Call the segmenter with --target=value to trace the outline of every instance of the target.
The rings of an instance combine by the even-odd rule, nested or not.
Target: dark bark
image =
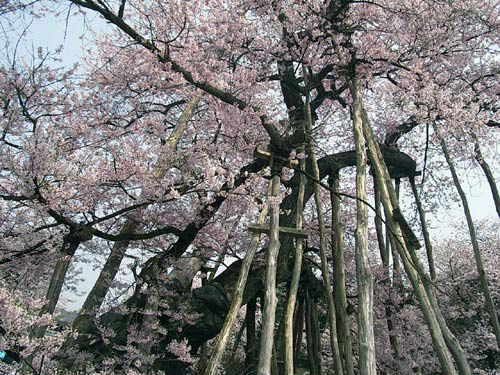
[[[302,345],[304,325],[305,313],[305,306],[304,297],[300,297],[297,305],[297,309],[296,314],[294,328],[294,364],[296,367],[298,360]]]
[[[475,149],[475,158],[481,167],[487,179],[492,195],[495,205],[496,210],[499,217],[500,217],[500,196],[496,182],[496,181],[489,165],[484,158],[480,149],[479,143],[476,138]]]
[[[311,375],[320,375],[319,368],[320,367],[317,349],[317,344],[316,331],[314,325],[313,312],[313,308],[314,302],[312,302],[310,297],[306,293],[306,316],[305,321],[306,325],[306,329],[307,349],[309,361],[309,367]]]
[[[69,266],[70,263],[77,249],[81,242],[82,241],[74,237],[70,233],[63,242],[61,252],[55,266],[49,285],[46,295],[46,301],[39,313],[40,316],[46,314],[53,314],[56,306],[58,302]],[[38,338],[44,337],[47,327],[43,326],[44,327],[37,327],[33,332],[33,337]]]
[[[256,332],[255,328],[256,308],[256,297],[247,304],[246,317],[245,316],[246,333],[245,361],[245,374],[254,375],[256,371]]]

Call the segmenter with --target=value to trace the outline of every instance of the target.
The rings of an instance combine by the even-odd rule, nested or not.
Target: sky
[[[63,64],[70,66],[79,61],[84,54],[83,49],[88,46],[85,38],[81,38],[82,35],[88,35],[88,24],[91,23],[93,28],[104,30],[108,25],[96,16],[89,16],[85,19],[81,16],[72,16],[67,23],[65,11],[58,16],[48,16],[41,19],[34,19],[26,18],[17,22],[15,27],[9,30],[4,27],[4,31],[10,40],[14,41],[18,39],[20,31],[24,29],[21,24],[31,24],[21,44],[20,53],[28,55],[39,47],[49,50],[54,50],[61,45],[63,46]],[[468,197],[471,210],[474,220],[490,219],[498,220],[488,184],[480,173],[473,173],[466,176],[461,174],[461,181]],[[431,239],[436,240],[443,239],[450,236],[457,226],[465,226],[465,220],[461,206],[457,203],[453,204],[451,208],[438,208],[436,212],[428,213],[428,217],[434,217],[431,221]],[[85,279],[78,287],[83,292],[88,292],[99,274],[99,270],[94,270],[87,265],[77,265],[83,268],[83,275]],[[71,292],[65,291],[62,296],[62,300],[66,301],[66,308],[71,310],[78,309],[84,301],[85,293],[80,296],[74,296]],[[494,174],[498,177],[500,174],[499,165],[491,165]]]

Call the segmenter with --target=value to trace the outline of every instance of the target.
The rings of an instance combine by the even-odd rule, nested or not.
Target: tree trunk
[[[440,144],[450,170],[456,188],[460,196],[469,231],[477,268],[486,305],[497,342],[497,346],[500,350],[500,326],[494,303],[490,291],[487,275],[485,271],[481,252],[480,250],[475,228],[465,193],[462,188],[452,160],[449,154],[445,141],[442,138]]]
[[[239,360],[237,358],[235,361],[235,357],[243,335],[243,331],[244,331],[246,326],[244,321],[243,322],[238,332],[234,341],[233,346],[231,349],[230,357],[228,361],[230,365],[234,367],[238,364]]]
[[[271,365],[271,375],[279,375],[278,361],[277,357],[278,359],[276,348],[276,341],[278,340],[274,340],[273,345],[273,351]]]
[[[305,313],[305,306],[304,297],[300,298],[298,303],[295,322],[294,339],[294,364],[296,365],[298,358],[299,358],[302,345],[304,325]]]
[[[313,352],[315,356],[318,369],[318,374],[322,374],[322,359],[321,355],[322,351],[321,346],[321,333],[320,329],[318,316],[317,305],[313,299],[311,299],[311,318],[313,337]]]
[[[318,372],[319,367],[318,354],[316,351],[316,339],[314,331],[312,314],[313,304],[308,292],[306,292],[305,310],[306,310],[305,318],[306,328],[306,332],[307,348],[310,370],[311,375],[320,375],[319,370]],[[290,375],[289,373],[285,375]]]
[[[250,375],[255,375],[255,363],[256,341],[255,333],[256,303],[256,298],[253,298],[247,305],[246,315],[245,319],[246,331],[246,337],[245,360],[245,374]]]
[[[362,103],[357,80],[354,77],[351,82],[351,94],[353,98],[352,119],[353,123],[355,144],[357,157],[356,174],[356,190],[357,224],[355,232],[355,249],[357,284],[358,286],[358,318],[359,340],[359,366],[361,375],[376,375],[375,343],[373,328],[373,278],[369,261],[368,250],[368,218],[367,207],[365,203],[367,199],[366,188],[366,176],[367,158],[363,133],[362,114]]]
[[[51,280],[46,296],[46,303],[41,310],[40,315],[47,314],[53,314],[61,293],[67,271],[70,263],[81,241],[68,240],[63,243],[63,250],[56,264]]]
[[[103,302],[111,284],[115,277],[118,271],[124,255],[128,247],[130,241],[116,241],[100,273],[98,278],[86,299],[78,315],[73,322],[73,327],[80,333],[87,333],[91,327],[94,319],[99,309]],[[121,233],[129,233],[135,231],[139,224],[132,219],[128,219],[122,228]]]
[[[332,210],[332,239],[331,237],[334,263],[334,278],[335,306],[337,311],[339,331],[341,332],[345,370],[347,375],[354,375],[354,369],[352,353],[352,342],[350,330],[349,319],[347,312],[347,300],[346,291],[344,249],[342,227],[340,216],[340,197],[334,193],[339,191],[339,176],[338,172],[331,176],[330,186],[331,188],[330,195]]]
[[[46,302],[41,309],[39,313],[40,316],[46,314],[53,314],[61,293],[64,283],[66,274],[73,256],[81,242],[80,240],[70,239],[65,239],[62,245],[62,251],[56,263],[45,298]],[[33,332],[33,338],[40,338],[44,336],[47,328],[48,327],[44,326],[42,327],[37,327]]]

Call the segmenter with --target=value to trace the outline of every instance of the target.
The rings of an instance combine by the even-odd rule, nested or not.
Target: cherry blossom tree
[[[441,373],[448,374],[493,373],[498,359],[498,309],[498,259],[473,236],[473,252],[479,273],[461,263],[470,246],[450,232],[448,244],[435,247],[427,226],[435,205],[451,205],[453,185],[460,189],[460,177],[479,165],[498,204],[495,174],[498,115],[498,34],[500,10],[495,0],[432,1],[384,0],[376,2],[353,1],[167,0],[69,0],[62,2],[69,17],[102,18],[108,25],[102,32],[83,36],[90,45],[78,67],[62,67],[57,52],[40,50],[28,58],[19,57],[16,47],[7,48],[0,72],[1,126],[1,270],[2,347],[15,355],[25,373],[88,371],[99,373],[234,373],[235,368],[261,375],[295,374],[306,366],[311,374]],[[72,285],[76,260],[94,261],[104,256],[100,274],[73,323],[63,331],[53,322],[63,288]],[[61,2],[2,2],[0,11],[7,19],[21,12],[43,15],[61,7]],[[119,275],[127,259],[133,259],[121,298],[109,299],[119,289]],[[481,241],[495,245],[495,230],[484,230]],[[472,234],[476,232],[469,211],[467,221]],[[480,288],[486,298],[472,301]],[[489,342],[477,344],[486,333]]]

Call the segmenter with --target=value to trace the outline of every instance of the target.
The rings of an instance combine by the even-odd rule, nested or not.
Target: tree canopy
[[[500,4],[493,0],[266,1],[254,0],[37,0],[0,1],[5,48],[0,69],[0,276],[0,357],[7,372],[15,368],[24,373],[75,373],[256,374],[260,375],[303,374],[493,374],[500,366],[500,290],[498,221],[500,202],[495,176],[498,170]],[[82,38],[88,47],[77,65],[70,67],[60,62],[61,51],[37,48],[27,57],[6,30],[24,27],[19,17],[44,17],[66,15],[66,29],[77,16],[86,20]],[[58,314],[62,289],[74,289],[93,265],[101,272],[73,321],[63,322]],[[483,181],[498,215],[487,221],[474,221],[463,185],[470,180]],[[428,227],[439,207],[451,207],[459,201],[466,223],[434,239]]]

